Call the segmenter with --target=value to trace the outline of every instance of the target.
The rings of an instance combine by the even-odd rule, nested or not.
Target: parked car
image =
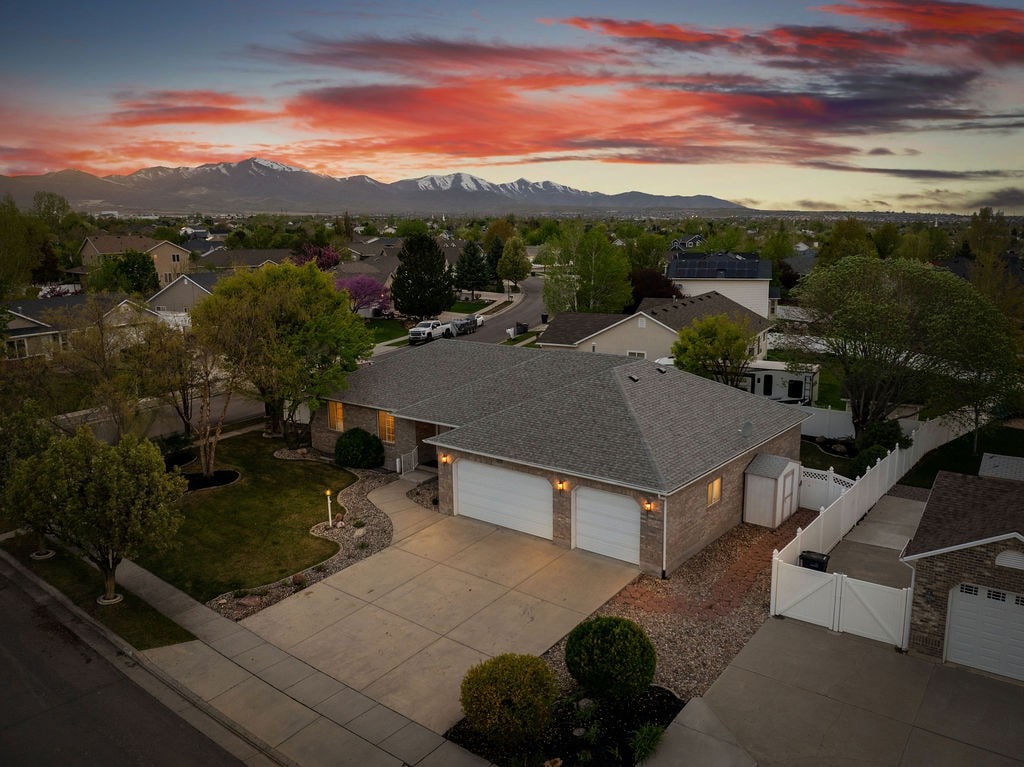
[[[415,345],[428,342],[436,338],[444,337],[448,338],[452,337],[455,333],[451,323],[446,323],[436,320],[425,320],[420,322],[409,331],[409,345]]]

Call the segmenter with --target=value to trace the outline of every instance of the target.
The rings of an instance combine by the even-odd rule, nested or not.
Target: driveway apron
[[[487,658],[505,652],[540,654],[552,646],[576,625],[639,575],[637,568],[586,552],[562,549],[547,541],[463,517],[446,517],[414,505],[403,494],[415,484],[402,479],[382,488],[387,492],[369,497],[400,525],[392,546],[241,622],[243,626],[326,675],[439,734],[460,720],[459,688],[467,669]]]

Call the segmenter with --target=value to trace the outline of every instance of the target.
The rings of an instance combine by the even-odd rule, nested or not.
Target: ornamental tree
[[[46,450],[16,463],[7,491],[7,502],[16,505],[34,520],[48,519],[61,537],[81,550],[103,575],[105,584],[104,594],[98,601],[102,604],[114,604],[122,599],[116,592],[116,570],[123,558],[135,558],[144,550],[161,550],[171,544],[182,520],[174,505],[188,487],[185,478],[167,472],[159,449],[151,442],[126,436],[114,447],[98,440],[84,426],[73,437],[54,440]]]
[[[367,309],[379,309],[385,312],[390,306],[390,292],[388,288],[372,276],[364,274],[339,278],[335,283],[336,290],[347,292],[351,311],[355,313]]]
[[[722,314],[695,319],[689,327],[682,328],[678,334],[678,340],[673,344],[672,351],[676,367],[736,387],[743,385],[746,371],[752,358],[751,349],[754,332],[743,319],[731,319],[728,315]]]

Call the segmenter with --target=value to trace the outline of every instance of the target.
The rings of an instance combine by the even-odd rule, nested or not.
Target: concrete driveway
[[[463,517],[446,517],[431,513],[429,526],[416,523],[388,549],[360,562],[241,622],[246,628],[322,672],[437,733],[442,733],[460,719],[459,690],[464,673],[475,663],[504,652],[541,654],[640,574],[636,568],[595,555],[558,548],[550,542]]]
[[[817,765],[897,765],[901,767],[952,767],[962,765],[1004,767],[1024,764],[1024,686],[1004,679],[895,652],[892,647],[870,640],[837,633],[794,620],[768,620],[702,699],[743,749],[762,767]]]
[[[916,531],[924,512],[926,502],[893,495],[884,495],[830,552],[829,572],[841,572],[851,577],[896,588],[905,588],[911,586],[912,568],[898,560],[907,543]]]

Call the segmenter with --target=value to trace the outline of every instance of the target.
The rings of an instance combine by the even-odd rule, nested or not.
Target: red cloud
[[[909,30],[950,32],[958,36],[965,34],[996,34],[1008,32],[1024,35],[1024,11],[961,2],[907,2],[903,0],[851,0],[854,5],[849,3],[821,6],[818,10],[838,14],[885,21],[899,24]]]
[[[272,113],[243,107],[248,101],[237,95],[206,90],[189,91],[154,91],[141,94],[119,94],[118,99],[119,109],[110,115],[106,124],[123,127],[134,127],[152,125],[193,123],[210,124],[233,124],[272,119],[278,116]]]

